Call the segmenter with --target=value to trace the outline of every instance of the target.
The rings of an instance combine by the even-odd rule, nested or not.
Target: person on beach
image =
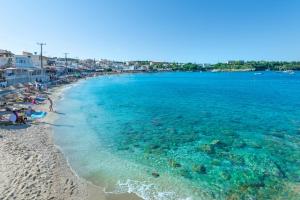
[[[19,123],[26,124],[27,118],[23,116],[20,116],[16,110],[15,109],[12,113],[12,114],[9,119],[9,121],[15,124],[15,123]]]
[[[16,115],[18,114],[14,112],[10,115],[9,120],[9,121],[13,123],[14,125],[16,123],[18,115]]]
[[[31,103],[34,104],[32,105],[37,104],[36,100],[33,98],[31,98]]]
[[[51,98],[49,96],[48,99],[50,104],[49,107],[50,112],[53,112],[53,102]]]

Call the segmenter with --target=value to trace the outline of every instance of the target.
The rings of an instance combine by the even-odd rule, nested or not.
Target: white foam
[[[160,191],[157,186],[151,183],[144,182],[127,179],[125,182],[118,181],[117,186],[117,187],[113,193],[133,193],[142,198],[146,200],[192,200],[192,197],[188,197],[184,198],[177,196],[179,195],[174,192],[166,191]]]

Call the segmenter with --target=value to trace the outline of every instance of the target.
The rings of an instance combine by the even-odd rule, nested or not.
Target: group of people
[[[23,111],[13,110],[11,116],[10,114],[9,120],[10,122],[15,123],[26,124],[27,121],[29,117],[31,117],[32,114],[36,112],[30,105],[25,111]],[[51,98],[49,97],[48,96],[49,106],[49,111],[51,112],[55,111],[53,109],[53,102]]]
[[[36,79],[35,83],[33,84],[35,84],[35,88],[39,91],[46,90],[47,92],[47,84],[43,83],[44,82],[40,79],[41,80],[37,79]]]
[[[27,110],[25,112],[21,112],[16,110],[13,110],[11,116],[10,114],[9,120],[10,122],[15,123],[26,124],[28,117],[30,117],[35,111],[35,109],[34,111],[30,105]]]

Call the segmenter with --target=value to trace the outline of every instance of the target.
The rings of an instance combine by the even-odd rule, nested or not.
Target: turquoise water
[[[256,75],[252,72],[236,73],[165,73],[104,76],[80,82],[66,91],[63,98],[57,105],[57,109],[60,113],[59,118],[55,123],[55,139],[66,155],[70,163],[79,175],[105,188],[107,192],[121,193],[126,192],[133,192],[146,199],[300,199],[300,73],[290,74],[271,72]]]

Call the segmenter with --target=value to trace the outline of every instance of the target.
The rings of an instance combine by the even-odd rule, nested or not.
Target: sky
[[[0,13],[1,17],[0,30],[0,49],[7,49],[19,54],[23,51],[40,52],[37,42],[45,42],[44,55],[63,57],[66,51],[70,57],[121,60],[144,60],[207,63],[225,62],[229,60],[300,60],[300,0],[0,0]]]

